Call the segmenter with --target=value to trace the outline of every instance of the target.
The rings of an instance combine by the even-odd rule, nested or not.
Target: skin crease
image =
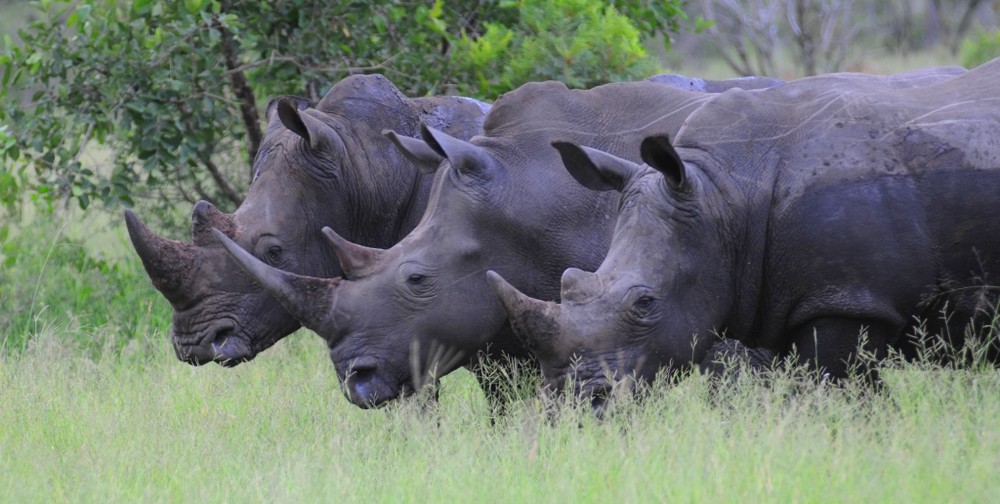
[[[846,375],[863,327],[867,332],[869,349],[879,356],[890,346],[904,347],[914,319],[929,318],[946,302],[952,312],[949,334],[960,335],[967,322],[981,322],[999,300],[987,280],[1000,274],[1000,202],[995,195],[1000,183],[1000,97],[995,84],[1000,72],[999,59],[957,77],[919,86],[880,87],[846,81],[824,86],[821,78],[799,80],[767,92],[725,94],[692,115],[672,146],[666,138],[647,138],[643,143],[645,166],[591,149],[565,145],[563,159],[580,182],[596,189],[620,189],[624,200],[608,256],[593,274],[570,268],[563,275],[561,305],[531,299],[494,274],[489,278],[518,331],[539,359],[547,384],[558,389],[571,377],[578,393],[587,396],[608,386],[607,376],[648,382],[658,373],[698,363],[716,333],[783,356],[795,351],[803,361],[837,377]]]
[[[513,337],[481,275],[486,268],[502,268],[517,284],[537,296],[552,299],[557,295],[559,273],[569,264],[594,264],[603,252],[580,247],[580,243],[606,243],[606,238],[583,238],[598,226],[576,222],[580,217],[608,219],[614,211],[600,212],[601,205],[587,203],[587,195],[553,195],[553,187],[567,187],[566,179],[525,179],[525,160],[538,167],[558,166],[558,160],[547,142],[580,134],[591,144],[611,149],[625,149],[625,134],[596,136],[594,126],[581,130],[580,123],[624,129],[638,141],[643,131],[674,132],[706,94],[686,95],[658,86],[656,98],[630,104],[622,86],[650,87],[639,83],[608,86],[598,100],[552,100],[550,93],[572,94],[562,90],[544,90],[546,84],[533,84],[505,98],[503,112],[492,111],[485,136],[473,141],[473,146],[486,152],[485,161],[464,145],[428,135],[423,138],[449,160],[440,168],[437,201],[444,201],[438,211],[426,213],[418,238],[407,237],[405,253],[387,251],[379,263],[347,275],[346,292],[330,302],[332,318],[342,320],[334,331],[325,319],[305,322],[331,342],[331,356],[353,402],[362,406],[378,404],[414,390],[413,377],[428,382],[465,362],[476,368],[476,353],[488,348],[487,357],[527,355],[517,338]],[[542,217],[542,210],[526,212],[541,201],[565,212]],[[424,285],[410,285],[408,279],[416,273]],[[409,146],[426,154],[431,146]],[[533,170],[531,177],[553,177]],[[553,110],[551,103],[566,103],[561,109]],[[523,97],[537,93],[533,102]],[[640,129],[628,128],[632,120]]]
[[[268,108],[268,126],[254,166],[255,178],[242,205],[231,215],[223,214],[206,202],[196,203],[192,218],[193,245],[161,240],[130,212],[125,215],[130,235],[154,284],[174,306],[172,338],[178,358],[194,365],[211,361],[230,366],[249,360],[301,326],[298,321],[247,276],[209,234],[212,227],[220,229],[241,247],[271,265],[298,273],[326,276],[341,275],[341,268],[333,251],[327,246],[319,228],[328,225],[361,244],[389,247],[415,226],[426,203],[431,178],[420,174],[381,132],[390,127],[402,135],[416,135],[421,122],[435,123],[458,137],[468,138],[480,131],[488,106],[474,100],[455,97],[407,99],[384,76],[351,76],[335,85],[315,109],[292,97],[274,101]]]
[[[570,91],[559,83],[530,83],[498,99],[484,124],[484,134],[465,142],[428,127],[422,133],[423,145],[402,146],[414,157],[435,151],[440,159],[425,216],[411,234],[389,250],[365,253],[376,260],[357,259],[337,237],[333,241],[342,262],[355,265],[329,296],[326,316],[334,321],[302,319],[304,325],[318,331],[332,344],[331,355],[351,401],[362,407],[375,406],[415,390],[417,383],[432,382],[463,364],[477,370],[482,359],[527,358],[528,352],[511,332],[502,308],[486,282],[484,271],[497,268],[533,295],[551,299],[557,297],[560,272],[571,264],[597,265],[606,251],[615,212],[615,195],[594,193],[578,186],[560,166],[558,155],[550,146],[552,141],[571,137],[638,159],[627,138],[639,139],[648,132],[677,131],[686,116],[711,95],[646,82],[613,84],[584,91]],[[591,120],[595,126],[580,129]],[[490,395],[489,381],[483,386]]]
[[[340,270],[333,253],[322,244],[318,229],[326,224],[361,244],[383,247],[396,242],[415,225],[429,189],[429,179],[388,168],[409,163],[393,157],[394,149],[381,135],[381,128],[395,128],[400,134],[415,136],[420,120],[462,139],[480,130],[485,104],[453,97],[406,99],[382,76],[353,76],[337,84],[318,107],[302,113],[334,127],[332,138],[340,137],[348,151],[346,160],[320,148],[310,150],[308,140],[285,125],[275,107],[269,107],[268,128],[254,168],[257,175],[244,202],[235,214],[223,214],[206,201],[196,204],[192,216],[193,249],[175,241],[164,247],[183,250],[167,264],[154,256],[171,255],[152,251],[143,256],[144,265],[172,271],[171,278],[151,278],[174,307],[171,337],[178,358],[194,365],[212,361],[228,366],[249,360],[298,328],[300,324],[241,272],[207,235],[210,227],[220,228],[257,256],[283,268],[315,275],[336,275]],[[155,240],[156,236],[130,211],[125,218],[134,244],[139,239]],[[707,85],[727,88],[728,84],[707,81]],[[739,86],[750,87],[748,80],[739,80]],[[294,128],[308,135],[308,126]],[[295,108],[305,107],[293,100]]]

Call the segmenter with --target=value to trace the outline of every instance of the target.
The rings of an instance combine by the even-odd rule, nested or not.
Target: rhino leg
[[[763,372],[771,369],[775,355],[773,351],[766,349],[749,347],[736,340],[723,338],[717,341],[709,350],[699,366],[703,373],[710,373],[714,375],[722,375],[733,367],[738,371],[748,370],[754,372]]]
[[[792,335],[793,346],[797,353],[799,362],[819,370],[823,375],[833,379],[847,378],[853,367],[874,384],[878,381],[877,373],[874,368],[875,364],[886,356],[888,339],[891,332],[891,325],[877,320],[862,320],[846,317],[823,317],[814,319],[800,326]],[[868,355],[859,359],[859,348]]]
[[[514,352],[496,347],[491,345],[487,350],[479,352],[466,367],[472,372],[484,393],[486,399],[491,411],[491,418],[493,422],[506,413],[508,404],[517,399],[522,395],[527,384],[524,380],[532,378],[531,373],[538,369],[539,365],[531,356],[522,352]]]

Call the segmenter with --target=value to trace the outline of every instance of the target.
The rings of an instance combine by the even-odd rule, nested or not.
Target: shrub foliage
[[[96,201],[108,206],[136,204],[139,197],[167,207],[205,198],[228,210],[238,205],[250,178],[250,167],[262,135],[261,109],[270,97],[286,94],[305,95],[315,101],[336,81],[352,73],[381,72],[409,95],[464,93],[492,101],[496,94],[532,79],[560,78],[573,87],[644,76],[652,69],[640,42],[647,37],[668,36],[685,20],[680,1],[620,0],[608,4],[591,0],[523,1],[353,1],[283,0],[272,2],[240,2],[229,0],[137,1],[83,0],[69,3],[44,0],[38,4],[42,16],[19,34],[20,42],[6,41],[0,60],[3,86],[0,95],[0,199],[11,208],[25,191],[46,204],[74,200],[84,208]],[[91,160],[94,151],[110,152],[110,162]]]

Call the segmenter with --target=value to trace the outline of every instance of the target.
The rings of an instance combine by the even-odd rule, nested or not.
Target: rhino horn
[[[158,290],[168,299],[175,308],[182,307],[191,301],[193,295],[186,286],[188,277],[195,266],[198,252],[197,248],[193,245],[161,237],[148,228],[131,209],[125,209],[126,226],[132,243],[142,262],[144,267],[154,286]]]
[[[537,348],[545,342],[550,341],[559,336],[559,325],[558,318],[560,306],[556,303],[543,301],[532,298],[522,293],[510,284],[497,273],[491,270],[487,272],[487,280],[494,292],[500,300],[510,320],[515,333],[532,348]]]
[[[569,301],[575,301],[579,302],[588,298],[590,294],[587,287],[588,279],[592,274],[576,268],[567,268],[564,272],[561,278],[561,298],[564,302]]]
[[[339,235],[329,227],[325,227],[321,230],[333,247],[338,258],[345,276],[349,278],[362,275],[373,265],[374,265],[384,252],[383,249],[372,248],[356,244],[344,238]]]
[[[328,340],[334,336],[336,329],[333,319],[332,307],[341,278],[326,279],[300,275],[280,270],[264,263],[245,250],[218,229],[211,229],[213,236],[245,271],[278,300],[284,309],[305,326]]]
[[[387,137],[406,158],[413,163],[416,168],[421,172],[425,174],[430,174],[435,172],[445,158],[440,154],[429,146],[426,142],[418,139],[400,135],[394,131],[386,129],[381,132]]]
[[[235,222],[231,214],[226,214],[220,211],[213,205],[207,201],[201,200],[194,205],[191,221],[191,233],[194,244],[198,246],[208,246],[215,243],[215,241],[211,234],[211,229],[216,228],[222,231],[229,237],[233,237],[235,233]]]

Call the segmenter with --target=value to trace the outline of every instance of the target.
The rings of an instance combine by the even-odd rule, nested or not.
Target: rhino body
[[[645,80],[689,91],[707,93],[720,93],[730,89],[737,88],[748,90],[776,87],[784,83],[782,80],[768,77],[752,76],[721,80],[712,80],[686,76],[681,74],[666,73],[655,75]]]
[[[428,207],[415,230],[394,247],[382,251],[359,247],[333,232],[328,234],[346,270],[344,279],[305,278],[268,268],[234,247],[230,247],[244,265],[290,309],[309,303],[323,292],[325,310],[304,310],[302,323],[329,339],[332,358],[351,402],[363,407],[382,404],[466,364],[476,369],[481,359],[529,357],[529,352],[512,333],[503,309],[488,285],[484,273],[488,268],[501,271],[523,290],[546,300],[558,297],[560,275],[569,264],[597,267],[607,250],[617,210],[617,195],[590,191],[578,185],[562,167],[551,142],[570,140],[602,148],[629,159],[639,159],[638,141],[652,132],[678,132],[688,114],[712,95],[649,82],[614,83],[587,90],[568,90],[561,82],[529,83],[499,98],[484,123],[484,134],[464,142],[432,128],[424,128],[421,142],[400,144],[410,157],[437,167]]]
[[[607,257],[594,274],[573,268],[564,271],[559,305],[525,297],[494,273],[490,277],[516,328],[534,350],[549,386],[560,389],[571,376],[578,393],[601,397],[620,379],[648,381],[661,370],[675,370],[700,362],[719,334],[785,356],[794,350],[801,360],[839,378],[847,374],[864,331],[869,351],[881,357],[891,345],[904,345],[915,321],[939,322],[939,311],[946,307],[951,318],[943,328],[960,346],[966,325],[983,332],[982,318],[995,312],[999,298],[995,284],[1000,272],[1000,86],[1000,59],[973,70],[914,86],[894,85],[892,79],[809,78],[759,92],[731,91],[718,96],[693,113],[672,144],[666,136],[650,136],[640,144],[646,166],[581,146],[562,146],[567,168],[591,188],[622,191],[621,210]]]
[[[420,123],[428,123],[461,139],[480,133],[488,105],[461,97],[406,98],[384,77],[376,75],[349,77],[336,84],[314,109],[302,101],[285,97],[268,106],[268,125],[254,165],[255,176],[244,201],[234,214],[224,214],[205,201],[195,204],[192,219],[192,244],[163,239],[145,227],[132,211],[125,212],[130,237],[153,283],[174,306],[171,337],[178,358],[194,365],[213,361],[231,366],[250,359],[300,327],[300,323],[239,268],[208,233],[215,226],[252,254],[277,267],[304,274],[334,276],[342,273],[333,251],[322,242],[321,227],[327,226],[361,244],[384,247],[394,244],[415,226],[427,202],[431,179],[418,172],[381,132],[392,128],[401,135],[417,135]]]

